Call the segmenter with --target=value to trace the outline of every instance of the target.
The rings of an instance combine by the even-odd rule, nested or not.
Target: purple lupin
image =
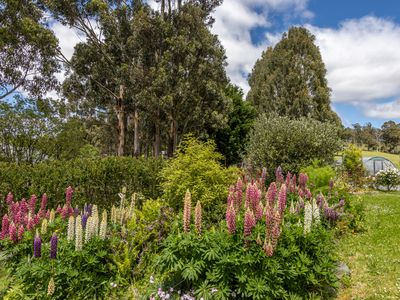
[[[57,233],[53,233],[53,234],[50,241],[50,258],[52,259],[56,259],[57,255],[58,238],[59,237],[55,234]]]

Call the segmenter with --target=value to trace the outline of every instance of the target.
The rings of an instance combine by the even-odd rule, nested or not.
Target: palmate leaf
[[[199,278],[199,274],[201,273],[205,266],[205,263],[202,261],[195,261],[192,259],[184,268],[182,272],[182,275],[183,279],[193,281],[198,279]]]

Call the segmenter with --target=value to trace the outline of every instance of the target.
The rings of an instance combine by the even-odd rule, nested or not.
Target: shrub
[[[196,224],[186,225],[191,219],[185,210],[183,220],[165,242],[165,248],[161,254],[159,264],[165,279],[158,299],[168,299],[162,293],[174,294],[169,288],[173,286],[175,291],[179,290],[187,295],[193,295],[198,299],[230,299],[234,298],[245,299],[305,299],[312,293],[326,297],[329,287],[336,287],[335,265],[336,261],[332,231],[328,230],[335,210],[328,207],[325,201],[300,200],[296,203],[286,203],[289,190],[296,192],[306,189],[303,175],[298,190],[288,187],[281,181],[271,184],[265,196],[261,182],[253,181],[247,185],[247,189],[243,190],[240,180],[230,191],[226,208],[226,221],[216,228],[199,233]],[[325,214],[324,209],[330,209],[329,215]],[[157,297],[155,292],[147,296]],[[185,205],[190,207],[185,198]]]
[[[178,211],[182,208],[182,200],[187,190],[190,190],[192,197],[195,201],[199,200],[207,214],[209,220],[218,220],[218,213],[223,212],[223,205],[226,201],[227,193],[226,187],[235,181],[238,175],[238,170],[232,167],[228,168],[223,167],[220,162],[222,156],[216,151],[215,144],[211,141],[205,142],[201,142],[189,136],[182,141],[177,151],[175,158],[168,162],[161,172],[163,180],[162,186],[164,191],[164,197],[172,208]]]
[[[323,123],[315,120],[303,118],[294,120],[287,117],[269,117],[262,115],[256,121],[248,143],[246,161],[250,165],[256,167],[266,166],[271,176],[273,171],[279,164],[283,169],[291,172],[298,173],[300,169],[311,164],[313,160],[317,159],[324,164],[332,162],[335,154],[341,147],[340,134],[340,128],[333,124],[329,123]]]
[[[354,185],[359,186],[362,184],[365,173],[365,169],[363,165],[362,158],[362,153],[361,149],[352,144],[350,144],[343,152],[343,166],[344,170],[347,174],[350,180]]]
[[[75,190],[74,199],[75,203],[81,206],[85,203],[91,203],[94,199],[99,207],[104,207],[119,201],[117,194],[121,186],[126,186],[129,192],[140,192],[147,198],[157,198],[161,193],[159,185],[159,173],[164,163],[162,159],[153,159],[122,157],[107,157],[103,158],[79,158],[68,161],[48,161],[34,165],[26,164],[20,164],[0,163],[0,197],[3,198],[12,190],[16,198],[28,198],[33,194],[40,195],[47,193],[50,206],[55,207],[64,201],[64,189],[68,186],[73,186]]]
[[[376,175],[375,178],[375,183],[376,187],[385,187],[388,191],[392,190],[396,188],[400,185],[400,171],[396,169],[392,168],[384,170],[380,170]]]
[[[330,184],[332,184],[336,176],[336,173],[333,167],[329,166],[320,166],[316,160],[313,164],[305,168],[301,169],[301,172],[307,174],[309,179],[309,184],[312,191],[317,192],[321,192],[326,193],[329,189]]]

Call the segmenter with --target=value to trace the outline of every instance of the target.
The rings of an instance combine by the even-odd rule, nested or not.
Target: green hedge
[[[159,185],[159,173],[165,161],[159,159],[154,159],[123,157],[106,157],[104,158],[79,158],[67,161],[50,161],[33,165],[27,164],[0,163],[0,199],[4,199],[10,190],[16,199],[27,198],[32,194],[41,195],[47,192],[50,207],[54,207],[64,202],[65,189],[70,185],[74,188],[73,205],[81,205],[86,202],[93,203],[103,206],[119,201],[118,193],[122,186],[126,186],[128,192],[140,192],[147,198],[157,198],[162,194]],[[4,208],[4,201],[1,201],[1,208]]]

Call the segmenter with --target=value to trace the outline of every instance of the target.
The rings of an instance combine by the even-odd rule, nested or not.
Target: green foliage
[[[315,44],[315,38],[310,31],[302,27],[291,27],[288,32],[283,34],[282,38],[274,47],[270,47],[263,53],[261,58],[257,61],[249,78],[250,91],[247,98],[257,109],[258,113],[276,114],[293,118],[308,117],[324,122],[326,121],[341,124],[339,117],[332,110],[330,106],[330,90],[327,84],[326,75],[326,69],[321,56],[319,49]]]
[[[52,208],[64,202],[65,197],[64,192],[67,186],[74,187],[74,205],[81,205],[95,201],[98,206],[105,207],[118,201],[118,193],[121,186],[126,186],[130,194],[134,191],[140,192],[147,198],[157,198],[161,193],[159,186],[159,173],[164,163],[161,159],[132,158],[128,157],[106,157],[102,158],[95,157],[91,158],[79,158],[67,161],[48,161],[34,165],[24,164],[0,163],[0,193],[2,200],[11,191],[17,199],[29,198],[31,194],[41,195],[46,192],[49,197],[49,204]]]
[[[249,142],[247,148],[246,162],[250,165],[254,167],[260,168],[265,166],[271,175],[276,167],[280,165],[285,171],[289,171],[293,173],[298,173],[300,169],[309,165],[316,159],[325,164],[333,162],[335,153],[341,149],[341,142],[339,136],[340,128],[333,124],[329,123],[324,123],[311,119],[302,118],[295,120],[285,117],[270,117],[263,115],[256,120],[253,131],[250,134]]]
[[[39,98],[47,91],[55,88],[57,84],[57,80],[53,73],[59,71],[59,62],[56,57],[58,45],[58,41],[54,34],[46,25],[44,14],[37,2],[29,0],[25,1],[3,0],[0,4],[0,62],[0,100],[12,95],[16,90],[24,90],[32,96]]]
[[[216,151],[214,143],[210,141],[206,142],[201,142],[188,135],[181,143],[174,159],[170,160],[160,173],[164,181],[162,184],[165,198],[171,207],[178,211],[182,209],[184,196],[187,190],[191,191],[193,204],[200,201],[205,212],[205,217],[212,220],[220,220],[223,216],[222,205],[226,203],[227,195],[227,187],[235,181],[238,175],[238,170],[235,168],[224,168],[219,162],[223,156]]]
[[[97,237],[93,238],[85,244],[82,251],[75,251],[75,244],[66,240],[66,222],[57,217],[55,223],[49,225],[47,234],[42,235],[42,256],[38,258],[33,258],[33,232],[25,232],[24,237],[18,244],[14,244],[7,239],[1,241],[2,247],[2,257],[1,266],[9,271],[8,284],[6,290],[0,291],[6,299],[74,299],[105,298],[111,289],[111,282],[115,281],[117,275],[114,268],[110,264],[115,240],[102,240]],[[58,243],[57,260],[50,259],[50,237],[55,230],[59,238]],[[48,283],[53,276],[55,283],[55,292],[51,298],[47,294]],[[13,288],[18,286],[18,291]],[[20,296],[15,295],[16,291]]]
[[[237,86],[229,85],[226,93],[228,97],[232,99],[233,109],[228,115],[228,122],[227,127],[216,132],[215,137],[218,150],[225,156],[225,162],[227,165],[236,164],[240,162],[244,154],[246,144],[248,140],[248,135],[253,125],[256,113],[255,109],[247,101],[243,101],[243,93]]]
[[[318,161],[314,161],[313,164],[301,169],[301,173],[307,174],[309,179],[309,184],[311,191],[316,192],[320,192],[325,193],[328,191],[329,185],[331,181],[333,182],[336,176],[336,173],[334,168],[328,165],[324,166],[318,165]]]
[[[351,182],[356,185],[361,185],[362,181],[365,174],[365,169],[363,165],[362,158],[362,152],[359,148],[352,144],[351,144],[342,152],[343,160],[343,166],[344,170],[347,174]]]
[[[235,296],[241,299],[287,299],[306,298],[309,292],[313,292],[326,297],[327,287],[336,285],[335,266],[335,259],[332,235],[320,226],[314,228],[310,234],[304,235],[302,226],[286,221],[276,251],[272,257],[268,257],[256,241],[258,234],[263,234],[266,226],[260,222],[253,230],[251,238],[247,247],[243,238],[243,219],[238,219],[237,235],[231,236],[224,228],[206,231],[200,236],[194,233],[194,229],[189,233],[176,232],[168,237],[165,243],[165,249],[161,252],[160,263],[161,269],[169,275],[163,286],[167,289],[171,286],[187,292],[194,288],[195,297],[207,299],[231,299]]]
[[[400,143],[400,122],[398,125],[396,122],[392,121],[387,121],[382,125],[381,132],[382,139],[389,152],[395,152],[397,146],[398,147]]]
[[[376,175],[375,180],[375,184],[378,188],[380,187],[384,187],[389,191],[394,189],[400,186],[400,171],[396,169],[392,168],[393,169],[388,169],[379,171]]]

